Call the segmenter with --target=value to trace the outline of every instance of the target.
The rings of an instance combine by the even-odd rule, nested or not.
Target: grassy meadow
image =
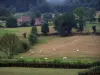
[[[0,68],[0,75],[23,75],[21,74],[26,75],[78,75],[78,71],[79,72],[84,70],[76,69],[53,69],[39,68],[11,68],[7,67],[9,68]]]
[[[31,48],[32,52],[36,53],[31,55],[31,53],[29,52],[24,53],[16,56],[14,57],[18,57],[18,58],[22,56],[26,58],[42,58],[46,57],[51,58],[57,58],[68,57],[73,59],[74,58],[78,59],[83,58],[91,58],[95,59],[96,58],[94,57],[99,58],[100,56],[98,49],[97,49],[99,45],[99,42],[98,41],[100,37],[98,36],[86,35],[88,36],[76,36],[78,35],[71,37],[67,37],[51,36],[39,36],[38,39],[38,43],[36,44]],[[31,27],[22,27],[18,28],[0,28],[0,35],[3,35],[5,33],[16,33],[18,36],[23,37],[22,35],[23,33],[27,33],[27,39],[28,37],[28,36],[31,30]],[[95,25],[97,26],[97,32],[100,32],[100,27],[99,23],[91,23],[93,24],[89,24],[85,26],[84,32],[88,33],[86,32],[91,33],[92,31],[92,26]],[[50,30],[49,35],[50,33],[54,33],[56,32],[53,28],[53,26],[50,26]],[[41,26],[37,26],[38,34],[41,34]],[[42,49],[44,49],[43,53],[40,54],[39,51]],[[55,47],[57,50],[55,53],[53,50]],[[79,52],[75,51],[78,49],[82,50]],[[4,55],[1,51],[0,54],[0,55]],[[81,46],[81,43],[83,43],[83,46]],[[90,44],[90,45],[88,48],[87,46]],[[74,30],[73,30],[74,32],[76,31]],[[91,43],[95,42],[94,43],[94,44]],[[93,50],[92,52],[90,51]],[[79,38],[81,39],[78,39]],[[92,40],[93,39],[95,40]]]

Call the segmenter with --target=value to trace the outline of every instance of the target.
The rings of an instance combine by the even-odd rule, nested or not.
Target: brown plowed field
[[[64,56],[73,57],[99,57],[100,55],[100,36],[92,35],[81,36],[77,35],[79,36],[66,37],[62,38],[54,38],[53,40],[49,40],[48,43],[42,44],[39,45],[34,47],[30,53],[30,51],[26,53],[22,54],[23,56],[28,57],[66,57]],[[56,50],[53,50],[54,49]],[[80,51],[77,51],[78,50]]]

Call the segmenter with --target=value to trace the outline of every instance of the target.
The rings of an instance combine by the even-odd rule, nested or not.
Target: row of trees
[[[80,8],[76,8],[72,14],[70,13],[65,13],[60,15],[56,15],[55,19],[54,20],[55,28],[61,36],[65,36],[71,34],[72,28],[77,28],[78,32],[83,32],[86,21],[91,21],[92,23],[94,19],[96,14],[96,10],[92,8],[78,7]]]

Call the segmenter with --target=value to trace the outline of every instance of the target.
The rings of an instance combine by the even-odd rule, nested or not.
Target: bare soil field
[[[21,56],[28,57],[99,57],[100,55],[100,36],[92,35],[86,35],[84,36],[80,35],[76,35],[78,36],[64,37],[58,37],[51,40],[47,40],[49,41],[47,43],[34,46],[34,49],[33,47],[32,51],[27,52],[23,54],[21,54]]]

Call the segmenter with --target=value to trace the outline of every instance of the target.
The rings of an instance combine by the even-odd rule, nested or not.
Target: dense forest
[[[23,12],[28,11],[30,8],[34,8],[39,11],[43,13],[46,12],[71,12],[74,8],[82,6],[86,7],[90,7],[95,8],[98,10],[100,10],[100,0],[63,0],[65,1],[61,4],[57,4],[57,2],[53,3],[55,2],[52,2],[53,0],[0,0],[0,7],[15,8],[16,8],[16,11],[19,12]],[[51,3],[49,2],[51,1]]]

